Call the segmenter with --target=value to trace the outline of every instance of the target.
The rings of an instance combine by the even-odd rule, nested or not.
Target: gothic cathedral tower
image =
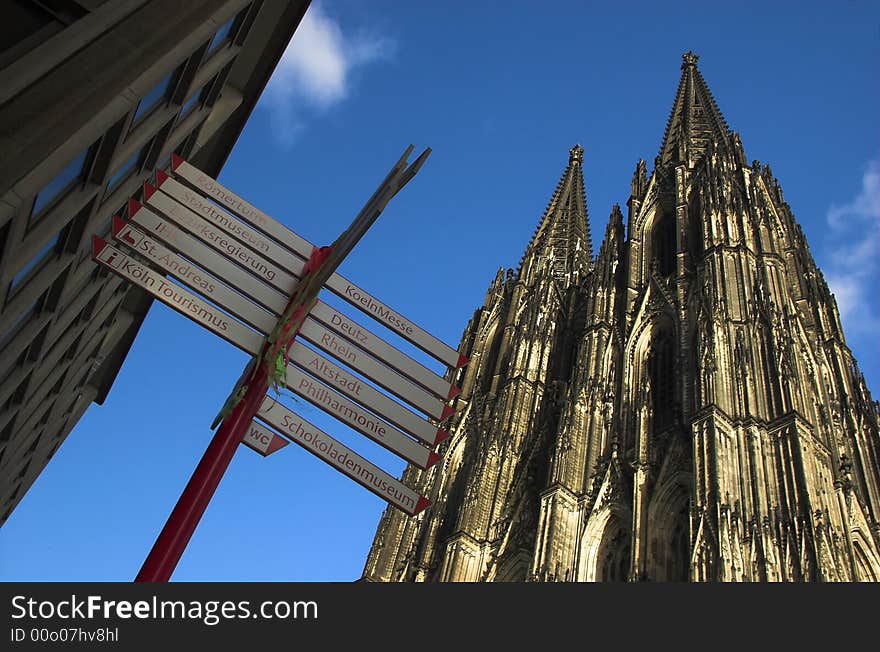
[[[583,148],[572,147],[567,167],[517,269],[499,271],[465,330],[460,349],[472,359],[458,380],[463,388],[441,462],[425,472],[410,466],[403,478],[433,500],[433,506],[413,519],[389,507],[382,517],[364,571],[364,579],[382,581],[880,581],[880,446],[878,411],[844,339],[836,304],[768,165],[748,164],[739,136],[729,130],[697,66],[697,56],[688,51],[664,137],[650,177],[641,159],[633,175],[625,227],[620,207],[613,207],[597,257],[593,257],[583,182]]]

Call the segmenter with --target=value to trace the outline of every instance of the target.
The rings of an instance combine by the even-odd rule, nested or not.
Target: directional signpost
[[[205,196],[226,207],[247,222],[271,236],[294,252],[302,259],[308,258],[314,246],[280,223],[179,157],[173,156],[172,161],[172,171]],[[348,280],[335,273],[328,278],[327,287],[339,296],[384,324],[412,343],[450,367],[459,368],[467,364],[467,358]],[[217,218],[217,224],[229,224],[229,214],[222,211],[211,211]],[[158,181],[160,188],[165,189],[161,179],[168,177],[162,173]],[[192,200],[189,205],[194,208],[202,204]]]
[[[170,174],[157,170],[155,185],[145,184],[142,202],[130,200],[129,221],[113,218],[113,244],[94,236],[93,257],[99,263],[253,357],[217,418],[222,422],[135,581],[168,581],[239,443],[267,457],[293,441],[410,516],[420,513],[431,502],[288,408],[268,393],[271,386],[282,386],[416,466],[427,469],[441,458],[434,448],[449,436],[443,424],[455,411],[449,403],[461,390],[317,296],[325,288],[453,370],[465,365],[467,358],[335,271],[394,195],[415,175],[431,151],[427,150],[408,166],[409,147],[349,227],[330,247],[318,248],[184,160],[173,156]]]
[[[287,301],[285,293],[292,291],[299,279],[281,272],[265,278],[258,276],[241,274],[241,268],[200,241],[187,235],[175,226],[163,220],[137,202],[132,202],[129,211],[133,223],[129,224],[117,217],[113,222],[114,238],[168,273],[258,329],[254,319],[264,319],[252,302],[242,298],[242,293],[277,316],[283,311]],[[316,319],[336,332],[438,397],[449,401],[461,391],[454,384],[444,379],[400,351],[343,313],[319,300],[311,311],[307,322]],[[148,233],[155,234],[158,240],[152,238]],[[231,288],[224,283],[236,283]]]

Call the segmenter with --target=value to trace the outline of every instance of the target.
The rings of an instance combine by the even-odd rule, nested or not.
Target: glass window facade
[[[0,350],[4,349],[34,316],[38,307],[39,299],[31,304],[13,324],[0,337]]]
[[[171,162],[171,155],[172,154],[168,153],[157,161],[156,165],[156,169],[168,170]]]
[[[141,99],[138,105],[133,118],[132,124],[135,125],[152,112],[153,109],[160,105],[167,95],[170,84],[174,75],[174,70],[167,75],[148,93]]]
[[[36,216],[42,213],[57,199],[67,191],[81,178],[87,157],[88,149],[76,157],[43,188],[36,196],[31,211],[31,216]]]
[[[179,121],[184,119],[200,102],[202,94],[202,89],[198,89],[182,106],[179,116]]]
[[[12,295],[30,275],[48,261],[54,253],[60,234],[56,233],[15,275],[12,279],[9,286],[7,297]]]
[[[141,151],[138,151],[122,164],[111,177],[107,184],[108,191],[111,191],[126,179],[135,171],[141,155]]]
[[[236,15],[228,21],[217,31],[212,39],[207,52],[209,55],[222,47],[227,42],[230,37],[230,34],[236,19]]]

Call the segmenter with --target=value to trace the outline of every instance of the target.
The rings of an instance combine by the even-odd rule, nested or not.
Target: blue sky
[[[748,157],[770,164],[841,306],[847,338],[877,398],[880,388],[877,336],[880,310],[875,300],[880,249],[880,140],[878,136],[878,8],[870,2],[664,3],[461,2],[452,8],[426,3],[333,1],[314,3],[223,171],[220,180],[315,243],[328,244],[345,228],[408,143],[434,150],[420,174],[395,198],[340,271],[454,347],[499,266],[515,266],[566,164],[569,146],[583,144],[588,211],[596,249],[613,203],[625,204],[632,172],[640,156],[653,164],[680,75],[680,55],[690,48],[701,55],[699,65],[730,127],[740,132]],[[0,532],[0,580],[129,580],[134,577],[211,436],[208,427],[246,361],[245,355],[157,302],[152,309],[104,406],[90,408]],[[174,580],[355,580],[359,575],[385,503],[293,444],[266,459],[241,447],[174,575]],[[393,474],[402,471],[403,461],[300,402],[301,413]]]

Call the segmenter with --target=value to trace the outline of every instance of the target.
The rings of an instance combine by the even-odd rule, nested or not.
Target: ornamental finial
[[[569,149],[570,154],[570,158],[569,162],[570,164],[575,162],[582,163],[583,159],[584,148],[578,144]]]
[[[699,55],[694,53],[690,50],[682,55],[683,64],[682,62],[682,69],[689,67],[696,67],[697,62],[699,58]]]

